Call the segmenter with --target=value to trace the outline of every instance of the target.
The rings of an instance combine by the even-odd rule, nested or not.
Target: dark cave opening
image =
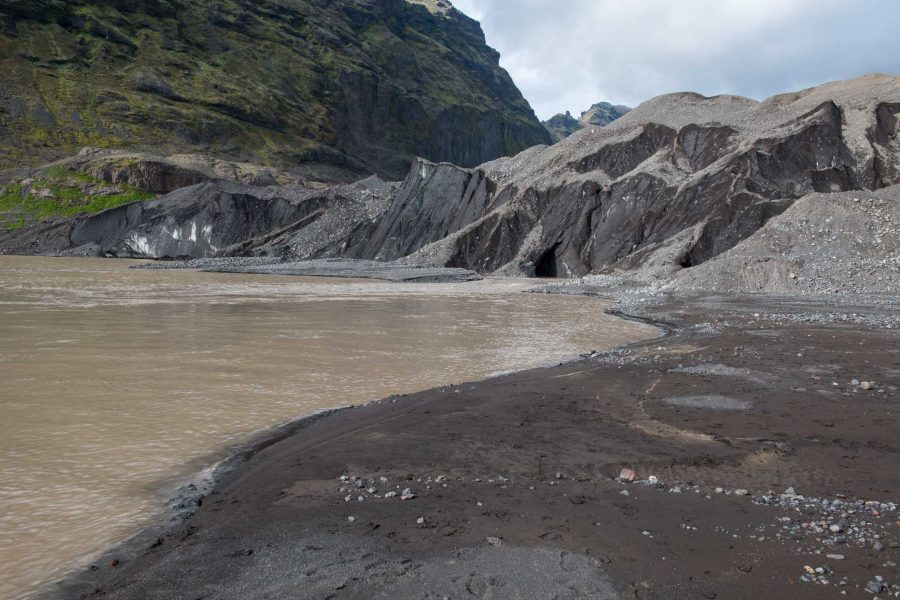
[[[541,278],[557,278],[557,271],[556,252],[558,244],[543,253],[536,263],[535,270],[535,276]]]

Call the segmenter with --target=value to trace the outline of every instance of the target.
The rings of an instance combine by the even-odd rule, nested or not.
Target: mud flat
[[[482,279],[480,275],[467,269],[411,266],[371,260],[326,259],[302,261],[290,261],[248,266],[215,266],[203,270],[218,272],[243,273],[316,277],[335,277],[376,279],[399,282],[446,283],[476,281]]]
[[[368,260],[342,259],[323,259],[296,261],[284,260],[276,258],[237,258],[227,257],[194,259],[186,261],[160,262],[141,264],[133,268],[150,269],[193,269],[209,272],[297,276],[308,277],[332,277],[358,279],[376,279],[396,282],[417,283],[458,283],[481,280],[482,276],[468,269],[412,266],[391,262]]]
[[[318,418],[258,451],[219,482],[190,518],[136,550],[118,550],[64,586],[59,596],[102,598],[462,598],[760,598],[895,597],[900,591],[900,469],[900,349],[896,299],[850,305],[748,297],[669,302],[661,299],[629,312],[667,325],[666,337],[562,365],[394,398]]]

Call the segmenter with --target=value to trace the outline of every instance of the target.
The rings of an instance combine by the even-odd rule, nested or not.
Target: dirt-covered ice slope
[[[700,291],[710,288],[725,292],[820,293],[865,292],[900,292],[900,185],[882,190],[868,193],[811,194],[799,200],[782,214],[770,220],[765,226],[730,250],[697,267],[681,271],[675,281],[681,290]]]
[[[421,230],[434,227],[432,220],[419,220],[406,226],[384,221],[380,227],[391,241],[374,252],[370,243],[360,254],[367,257],[394,256],[393,248],[403,248],[413,262],[528,275],[573,276],[615,268],[634,270],[653,264],[660,275],[703,263],[728,250],[808,193],[873,190],[900,182],[900,120],[900,77],[872,75],[758,101],[732,96],[707,98],[694,94],[675,94],[652,99],[607,127],[582,131],[551,147],[530,149],[513,158],[497,160],[465,173],[480,186],[465,186],[455,205],[478,208],[445,237],[418,249],[404,241],[425,238]],[[455,166],[422,166],[414,193],[394,198],[415,211],[446,204],[446,179],[459,176]]]

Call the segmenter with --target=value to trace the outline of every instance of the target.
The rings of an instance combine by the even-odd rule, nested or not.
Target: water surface
[[[131,261],[0,256],[0,598],[26,598],[76,564],[82,564],[163,513],[164,500],[201,464],[208,464],[254,432],[309,412],[545,364],[656,334],[652,328],[603,315],[604,303],[596,299],[519,293],[534,283],[521,280],[493,280],[462,284],[402,284],[368,281],[129,269]]]

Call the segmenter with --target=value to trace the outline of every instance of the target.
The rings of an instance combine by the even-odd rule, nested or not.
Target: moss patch
[[[131,202],[150,199],[156,196],[119,183],[112,185],[80,172],[58,168],[51,168],[27,182],[9,185],[0,191],[0,227],[7,229],[18,229],[35,222],[50,218],[57,218],[98,212]]]

